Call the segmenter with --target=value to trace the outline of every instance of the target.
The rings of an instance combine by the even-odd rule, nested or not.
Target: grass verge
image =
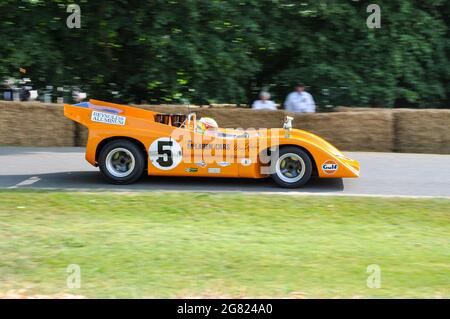
[[[149,194],[0,191],[0,297],[22,290],[23,295],[79,295],[87,297],[123,297],[127,298],[152,297],[277,297],[298,298],[411,297],[448,298],[450,289],[449,259],[450,215],[450,201],[443,199],[409,199],[349,197],[309,197],[249,195],[238,194],[154,193]],[[67,266],[75,263],[81,267],[81,289],[67,288]],[[381,268],[381,289],[367,288],[367,267],[374,264]]]

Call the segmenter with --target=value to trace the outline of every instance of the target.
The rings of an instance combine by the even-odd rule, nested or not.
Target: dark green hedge
[[[367,106],[449,107],[449,22],[450,4],[445,0],[425,0],[375,1],[381,8],[381,29],[369,29],[366,25],[368,1],[226,0],[183,0],[161,1],[115,0],[75,1],[81,8],[81,29],[68,29],[66,6],[70,2],[55,0],[2,0],[0,4],[0,76],[18,76],[19,67],[25,68],[37,86],[52,85],[82,85],[92,96],[126,102],[138,102],[145,100],[151,103],[188,100],[192,103],[224,102],[248,104],[262,87],[270,88],[275,100],[281,102],[297,80],[306,83],[320,104]]]

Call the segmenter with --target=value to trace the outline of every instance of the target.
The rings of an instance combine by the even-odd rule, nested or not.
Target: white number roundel
[[[149,149],[149,157],[152,165],[159,169],[164,170],[170,170],[174,168],[179,165],[182,159],[182,153],[181,146],[175,140],[168,137],[163,137],[155,140],[151,145]]]

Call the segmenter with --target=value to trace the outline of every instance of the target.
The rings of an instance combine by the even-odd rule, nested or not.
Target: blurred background
[[[81,91],[91,97],[125,103],[151,104],[188,102],[196,104],[227,103],[248,107],[262,89],[269,90],[277,103],[281,103],[297,81],[304,82],[322,111],[337,105],[353,106],[427,108],[448,108],[450,95],[449,29],[450,1],[430,0],[376,1],[381,8],[381,29],[369,29],[366,23],[368,16],[367,7],[372,1],[227,0],[133,1],[126,0],[106,1],[76,0],[81,9],[81,28],[69,28],[66,24],[68,2],[59,0],[2,0],[0,4],[0,77],[3,83],[3,99],[18,99],[38,99],[46,102],[69,101]]]

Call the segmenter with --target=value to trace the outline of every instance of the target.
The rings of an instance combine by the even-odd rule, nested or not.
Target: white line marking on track
[[[33,184],[41,180],[39,177],[35,176],[32,177],[27,179],[13,186],[9,187],[11,189],[17,188],[21,186],[28,186]]]

